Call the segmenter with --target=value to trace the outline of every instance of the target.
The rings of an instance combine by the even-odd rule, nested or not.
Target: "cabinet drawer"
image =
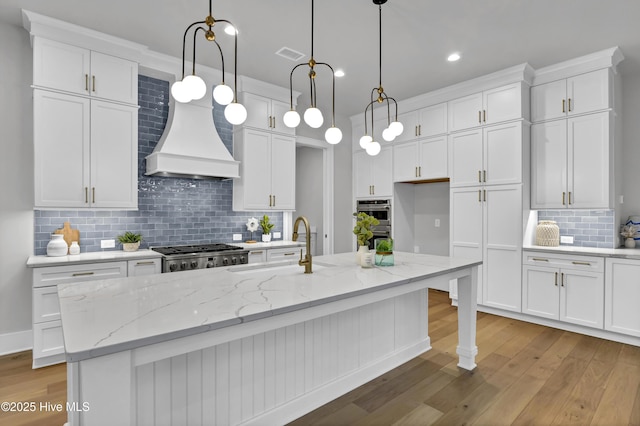
[[[35,268],[33,272],[33,287],[55,286],[64,283],[89,281],[102,279],[127,277],[127,261],[121,261],[119,262],[112,262],[93,264],[61,266]]]
[[[248,256],[248,263],[251,264],[255,263],[266,262],[267,258],[267,250],[265,249],[259,249],[257,250],[253,250],[249,251]]]
[[[544,266],[567,269],[580,270],[595,272],[604,272],[604,258],[600,257],[575,255],[567,255],[545,252],[537,252],[523,251],[523,265]]]
[[[60,309],[56,286],[49,286],[45,287],[33,288],[33,322],[38,323],[57,320],[60,320]]]
[[[151,259],[129,260],[127,263],[127,276],[131,277],[136,276],[140,276],[157,274],[161,273],[161,259]]]
[[[300,256],[300,248],[296,247],[291,248],[275,249],[269,249],[267,252],[267,261],[287,260],[294,259]]]
[[[33,352],[33,358],[35,359],[64,353],[64,343],[61,322],[62,321],[58,320],[35,324],[33,326],[34,341]]]

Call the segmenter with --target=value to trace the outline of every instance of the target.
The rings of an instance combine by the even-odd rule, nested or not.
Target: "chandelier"
[[[359,144],[369,155],[374,156],[380,152],[381,146],[379,142],[373,140],[374,130],[374,116],[373,112],[375,104],[386,104],[387,116],[387,123],[388,127],[383,130],[382,135],[384,140],[390,142],[392,141],[403,132],[403,125],[397,120],[397,103],[395,99],[387,95],[384,90],[382,84],[382,13],[381,6],[388,0],[372,0],[379,8],[379,85],[371,90],[370,101],[365,110],[364,116],[365,120],[365,135],[360,138]],[[371,134],[368,133],[367,122],[367,113],[370,113],[371,125]],[[394,120],[391,122],[391,101],[395,109]]]
[[[300,116],[293,106],[293,91],[292,86],[293,74],[299,67],[307,65],[309,68],[308,74],[310,87],[310,105],[304,113],[304,120],[311,128],[318,128],[323,125],[324,119],[321,111],[317,108],[316,75],[315,67],[318,65],[326,66],[331,71],[332,79],[332,115],[331,126],[325,131],[325,138],[328,143],[332,144],[336,144],[340,142],[342,138],[342,133],[340,129],[335,126],[335,77],[333,68],[329,64],[322,62],[316,62],[314,58],[314,0],[311,0],[311,55],[308,62],[301,63],[293,67],[290,74],[290,110],[284,115],[283,120],[286,125],[291,128],[297,127],[300,122]]]
[[[196,75],[196,43],[198,32],[203,32],[205,39],[214,43],[220,54],[222,66],[222,82],[213,89],[213,98],[218,104],[226,105],[224,112],[225,117],[231,124],[238,125],[243,123],[248,115],[244,106],[237,102],[237,31],[231,22],[225,19],[214,19],[212,15],[212,0],[209,0],[209,14],[204,21],[197,21],[188,26],[184,33],[182,49],[182,80],[174,82],[171,88],[171,93],[176,102],[187,103],[193,100],[202,99],[206,93],[206,84],[202,78]],[[232,33],[234,37],[234,90],[225,84],[225,65],[223,51],[217,40],[213,28],[217,22],[225,23],[233,29]],[[187,36],[193,28],[193,53],[191,74],[185,76],[185,52]]]

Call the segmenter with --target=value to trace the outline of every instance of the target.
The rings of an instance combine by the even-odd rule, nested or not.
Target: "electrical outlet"
[[[435,219],[435,221],[434,226],[436,227],[440,227],[440,219]]]
[[[107,240],[101,240],[101,248],[115,248],[115,241],[114,239],[111,239]]]
[[[561,236],[560,238],[560,242],[562,243],[569,244],[573,244],[574,242],[574,237],[572,236]]]
[[[281,232],[274,232],[273,234],[273,238],[278,239],[282,238],[281,237]]]
[[[234,241],[241,241],[242,239],[242,235],[240,234],[233,234],[232,239]]]

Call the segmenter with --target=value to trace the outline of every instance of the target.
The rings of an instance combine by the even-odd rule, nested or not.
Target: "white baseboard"
[[[2,334],[0,334],[0,355],[4,355],[32,349],[33,343],[32,330],[24,330],[24,331]]]

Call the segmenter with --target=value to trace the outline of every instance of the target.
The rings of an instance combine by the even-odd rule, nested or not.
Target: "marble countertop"
[[[251,321],[388,288],[481,264],[477,261],[411,253],[395,253],[395,266],[387,267],[362,268],[355,264],[354,253],[313,257],[314,274],[303,274],[303,267],[292,261],[252,265],[241,265],[183,272],[75,283],[60,284],[58,290],[67,361],[77,361],[159,342]]]
[[[613,249],[584,247],[564,246],[551,247],[547,246],[537,246],[534,245],[530,246],[524,246],[523,250],[565,254],[588,255],[604,257],[610,257],[632,259],[636,259],[640,260],[640,248],[617,248]]]
[[[149,249],[144,249],[133,252],[126,252],[121,250],[117,250],[98,252],[89,252],[76,255],[71,255],[50,257],[45,255],[41,256],[30,256],[27,261],[27,266],[32,268],[78,264],[121,261],[133,260],[147,258],[161,258],[162,254]]]
[[[249,243],[241,242],[243,243],[233,242],[229,243],[229,244],[242,247],[249,250],[258,249],[275,249],[279,248],[300,247],[304,247],[306,243],[304,242],[285,240],[276,240],[278,241],[264,242]]]

